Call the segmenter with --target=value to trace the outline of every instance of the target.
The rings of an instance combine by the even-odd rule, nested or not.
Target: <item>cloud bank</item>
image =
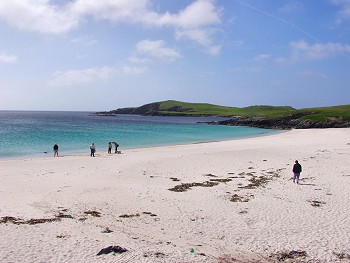
[[[152,10],[151,0],[101,0],[97,1],[93,0],[75,0],[62,5],[57,5],[52,3],[48,0],[4,0],[0,2],[0,19],[5,21],[10,25],[22,30],[31,31],[48,34],[62,34],[77,29],[90,19],[101,20],[106,20],[112,23],[119,23],[136,24],[148,27],[156,28],[169,27],[173,28],[177,39],[186,38],[196,42],[209,50],[217,49],[208,53],[218,53],[218,46],[213,45],[213,35],[216,31],[215,28],[221,24],[221,9],[215,5],[214,0],[199,0],[195,1],[176,13],[158,13]]]
[[[337,56],[341,55],[346,56],[350,56],[350,45],[346,44],[329,42],[330,43],[317,43],[311,44],[303,40],[295,41],[289,43],[290,51],[291,52],[290,57],[286,58],[277,58],[277,62],[283,63],[307,61],[308,60],[319,60]]]
[[[53,78],[49,83],[52,86],[69,86],[76,85],[87,84],[98,81],[103,81],[112,78],[117,70],[107,67],[103,67],[101,68],[90,68],[78,70],[59,71],[55,72]]]

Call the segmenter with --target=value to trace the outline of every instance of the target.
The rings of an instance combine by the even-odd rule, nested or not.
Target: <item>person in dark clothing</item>
[[[57,156],[58,158],[58,146],[56,143],[53,147],[54,153],[54,157]]]
[[[119,153],[118,152],[117,148],[119,147],[119,143],[118,145],[117,142],[113,142],[113,143],[115,146],[115,153]]]
[[[90,146],[91,155],[90,153],[91,157],[95,157],[96,148],[93,142]]]
[[[112,148],[112,144],[110,141],[108,144],[108,152],[110,155]]]
[[[298,161],[296,160],[294,165],[293,166],[293,170],[292,170],[294,174],[293,179],[293,183],[297,182],[296,183],[298,184],[300,176],[301,171],[302,173],[302,168]]]

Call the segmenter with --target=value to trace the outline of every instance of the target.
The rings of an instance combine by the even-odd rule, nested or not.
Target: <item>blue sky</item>
[[[350,104],[350,0],[176,0],[1,0],[0,5],[0,110],[64,110],[99,111],[131,106],[140,106],[147,103],[171,99],[189,102],[204,102],[221,105],[240,107],[255,105],[287,105],[300,108]]]

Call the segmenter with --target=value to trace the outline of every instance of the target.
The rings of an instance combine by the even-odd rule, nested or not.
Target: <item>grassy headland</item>
[[[206,116],[239,117],[251,117],[269,119],[292,119],[309,120],[315,122],[343,122],[350,121],[350,104],[346,105],[328,107],[312,108],[298,109],[288,106],[253,106],[241,108],[235,107],[228,107],[204,103],[190,103],[171,100],[168,101],[156,102],[137,107],[129,108],[122,108],[106,112],[98,112],[97,114],[109,115],[116,114],[129,114],[175,116]]]

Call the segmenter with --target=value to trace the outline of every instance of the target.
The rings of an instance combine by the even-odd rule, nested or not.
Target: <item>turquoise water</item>
[[[220,126],[214,125],[200,124],[196,122],[218,120],[223,118],[193,117],[168,117],[131,115],[105,116],[94,116],[88,112],[36,112],[14,111],[0,111],[0,158],[9,158],[27,156],[44,156],[53,152],[53,144],[58,143],[60,154],[83,152],[89,153],[89,145],[94,141],[97,151],[107,151],[107,145],[109,141],[116,141],[120,146],[118,150],[133,148],[168,145],[183,144],[214,141],[260,136],[279,132],[280,131],[245,127]]]

